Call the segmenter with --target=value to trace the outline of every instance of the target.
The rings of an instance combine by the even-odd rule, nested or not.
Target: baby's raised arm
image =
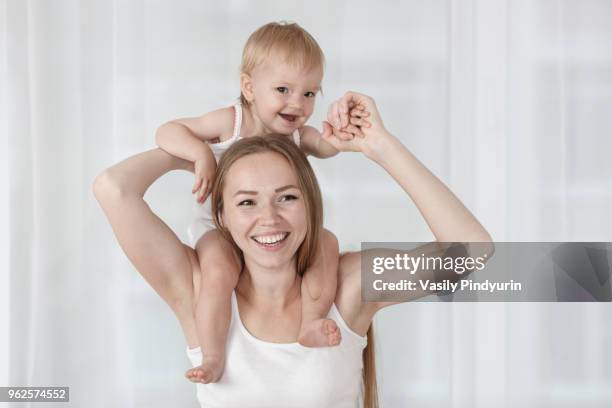
[[[192,190],[198,202],[204,202],[212,186],[212,179],[216,170],[216,161],[208,142],[221,138],[227,131],[233,127],[234,117],[234,112],[232,108],[224,108],[203,115],[199,117],[177,119],[168,122],[159,127],[156,133],[156,142],[160,148],[174,156],[194,163],[194,168],[195,181]]]
[[[305,153],[318,158],[327,158],[332,157],[338,154],[338,150],[332,145],[326,141],[318,130],[310,126],[305,126],[300,129],[300,146]]]

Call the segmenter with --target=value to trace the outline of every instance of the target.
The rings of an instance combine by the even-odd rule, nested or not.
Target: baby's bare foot
[[[199,382],[204,384],[213,383],[219,381],[224,369],[224,360],[222,357],[210,356],[204,356],[203,359],[202,364],[187,371],[185,375],[187,379],[193,382]]]
[[[341,334],[339,329],[334,321],[330,319],[319,319],[308,323],[302,327],[298,342],[305,347],[326,347],[338,345],[341,341]]]

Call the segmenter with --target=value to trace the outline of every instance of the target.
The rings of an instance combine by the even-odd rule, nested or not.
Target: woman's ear
[[[247,102],[252,103],[254,98],[253,95],[253,90],[252,81],[251,76],[245,73],[241,73],[240,76],[240,80],[241,92],[244,97],[247,101]]]

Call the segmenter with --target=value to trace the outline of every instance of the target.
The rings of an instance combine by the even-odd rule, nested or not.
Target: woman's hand
[[[328,114],[328,122],[323,122],[323,131],[322,138],[340,151],[359,151],[373,159],[377,153],[381,152],[386,142],[393,140],[393,136],[389,134],[385,128],[375,103],[371,97],[358,93],[349,91],[340,99],[331,105]]]
[[[205,155],[196,160],[194,164],[195,183],[192,189],[192,194],[196,194],[196,201],[201,204],[206,200],[212,186],[212,181],[216,171],[216,161],[212,152],[209,148],[205,150]]]

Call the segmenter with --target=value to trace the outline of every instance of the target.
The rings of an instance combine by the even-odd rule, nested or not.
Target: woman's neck
[[[262,267],[247,260],[245,263],[245,267],[240,277],[236,290],[249,304],[267,308],[284,309],[292,305],[296,300],[300,302],[300,297],[301,277],[296,273],[295,262],[282,268],[272,269]]]

